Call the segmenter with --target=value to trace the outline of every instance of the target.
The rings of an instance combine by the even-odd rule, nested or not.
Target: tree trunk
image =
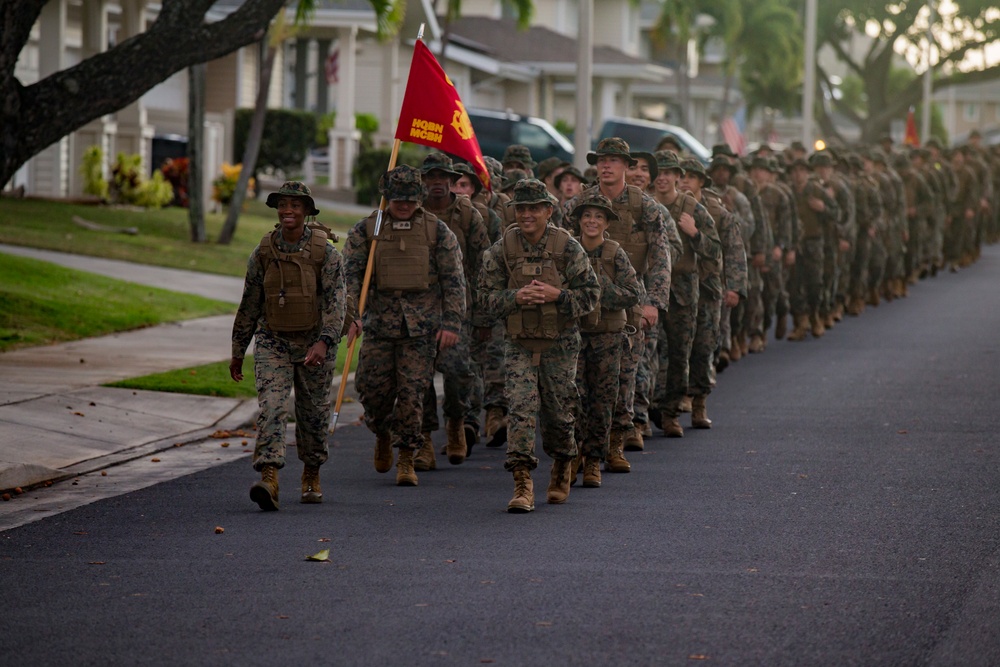
[[[191,242],[204,243],[207,239],[204,212],[204,163],[204,140],[205,86],[206,64],[197,64],[189,68],[188,142],[187,150],[188,162],[188,174],[187,181]]]
[[[268,93],[279,44],[267,45],[266,54],[260,68],[258,93],[255,104],[255,108],[248,134],[247,141],[242,161],[242,169],[231,201],[226,219],[218,240],[218,244],[229,244],[234,236],[242,207],[245,201],[250,177],[254,170],[258,156],[261,143],[267,106]],[[266,35],[263,43],[268,44]]]

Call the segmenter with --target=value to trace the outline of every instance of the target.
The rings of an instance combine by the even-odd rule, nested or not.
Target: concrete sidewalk
[[[183,443],[202,441],[217,430],[232,430],[254,420],[257,401],[101,387],[107,382],[229,359],[233,315],[224,315],[180,322],[55,345],[29,348],[0,354],[0,490],[23,487],[93,471]],[[234,302],[234,308],[242,293],[242,279],[134,264],[126,262],[0,245],[0,253],[18,254],[124,280]],[[343,406],[339,424],[343,425],[358,418],[361,406],[354,402]]]

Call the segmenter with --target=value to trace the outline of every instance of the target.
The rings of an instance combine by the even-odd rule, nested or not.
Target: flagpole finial
[[[425,27],[425,23],[421,23],[420,26],[417,37],[417,40],[422,40],[423,38],[424,31]]]

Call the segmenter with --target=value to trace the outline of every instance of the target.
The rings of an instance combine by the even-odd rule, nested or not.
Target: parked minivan
[[[684,151],[695,156],[707,164],[711,161],[711,152],[693,136],[681,127],[664,123],[629,118],[615,117],[610,117],[604,121],[599,134],[595,139],[595,143],[603,138],[612,137],[619,137],[625,140],[633,150],[651,152],[655,150],[658,143],[667,134],[674,136],[681,145]]]
[[[555,156],[572,163],[574,155],[574,148],[571,142],[544,119],[507,112],[473,109],[468,109],[467,111],[483,154],[501,160],[507,147],[513,144],[520,144],[528,147],[535,162],[539,162],[549,157]]]

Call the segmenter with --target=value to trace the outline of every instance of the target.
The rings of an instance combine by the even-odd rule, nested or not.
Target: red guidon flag
[[[912,107],[908,111],[906,121],[904,141],[904,144],[913,147],[918,147],[920,144],[919,135],[917,130],[914,111]]]
[[[416,43],[395,137],[399,140],[423,145],[458,156],[468,161],[474,168],[485,187],[490,188],[489,176],[479,144],[467,113],[453,84],[436,59],[423,42],[418,39]]]

